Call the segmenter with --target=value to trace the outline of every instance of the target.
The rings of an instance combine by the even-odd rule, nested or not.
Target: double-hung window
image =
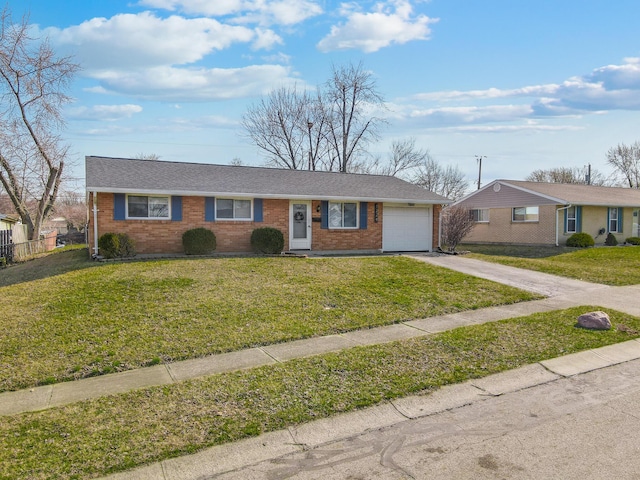
[[[471,211],[471,215],[474,222],[481,223],[485,223],[489,222],[489,209],[472,209]]]
[[[527,207],[517,207],[513,208],[512,215],[512,222],[537,222],[539,219],[539,210],[538,206],[531,206]]]
[[[620,224],[619,217],[619,208],[609,208],[608,217],[608,231],[614,233],[618,233]]]
[[[232,199],[216,198],[216,219],[225,220],[252,220],[252,202],[248,199]]]
[[[358,221],[358,203],[340,202],[329,202],[329,220],[328,222],[329,228],[336,229],[347,229],[352,228],[354,229],[358,227],[357,221]]]
[[[565,228],[567,233],[575,233],[577,226],[577,207],[572,206],[567,209],[566,220],[566,224]]]
[[[136,219],[170,219],[170,201],[168,196],[154,196],[132,195],[127,195],[127,218]]]

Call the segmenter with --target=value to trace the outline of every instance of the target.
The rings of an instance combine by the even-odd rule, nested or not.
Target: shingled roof
[[[578,184],[569,184],[538,182],[517,181],[507,180],[498,180],[498,182],[510,185],[559,200],[558,203],[591,206],[599,206],[636,207],[640,206],[640,190],[636,189],[616,187],[609,187]]]
[[[451,202],[444,197],[395,177],[386,176],[313,171],[290,170],[258,167],[238,166],[87,156],[85,160],[86,166],[86,190],[95,192],[214,196],[244,196],[266,198],[311,199],[319,200],[340,199],[364,201],[410,202],[421,204],[446,204]]]

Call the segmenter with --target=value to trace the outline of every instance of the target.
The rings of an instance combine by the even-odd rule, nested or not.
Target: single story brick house
[[[89,243],[94,254],[98,252],[97,239],[105,233],[126,233],[134,240],[138,254],[179,253],[183,251],[182,234],[187,230],[198,227],[209,228],[217,236],[217,252],[251,252],[250,237],[254,229],[267,226],[281,229],[285,239],[285,250],[340,251],[430,251],[437,245],[439,218],[442,205],[450,203],[448,199],[395,177],[252,167],[87,156],[86,161],[86,185],[89,209]]]
[[[596,239],[596,244],[603,244],[608,234],[613,233],[620,244],[628,237],[640,236],[638,219],[640,210],[640,189],[606,187],[578,184],[568,184],[503,180],[496,180],[457,201],[454,205],[463,205],[471,208],[476,223],[470,234],[463,241],[467,243],[477,243],[539,245],[563,245],[574,232],[586,232]]]

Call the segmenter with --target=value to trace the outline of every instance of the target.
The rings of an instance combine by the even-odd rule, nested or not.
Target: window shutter
[[[564,230],[566,234],[568,231],[568,208],[565,208],[564,211]]]
[[[621,207],[619,208],[618,209],[618,232],[622,233],[623,231],[623,208]]]
[[[121,193],[115,193],[114,196],[114,220],[125,220],[126,216],[126,195]]]
[[[367,229],[367,217],[368,203],[366,202],[360,202],[360,229]]]
[[[215,197],[205,197],[205,221],[211,222],[215,221]]]
[[[328,201],[321,201],[321,229],[328,229]]]
[[[263,199],[259,198],[255,198],[253,202],[254,206],[254,221],[257,222],[263,222]]]
[[[171,196],[171,221],[182,221],[182,196]]]
[[[610,232],[610,208],[607,208],[607,212],[606,227],[606,231],[609,232]]]
[[[576,232],[582,232],[582,207],[577,205],[576,210]]]

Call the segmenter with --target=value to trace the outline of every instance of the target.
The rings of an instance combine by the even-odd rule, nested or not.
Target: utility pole
[[[479,167],[478,178],[477,184],[477,188],[479,191],[481,184],[481,178],[482,160],[483,158],[487,158],[486,156],[480,155],[475,155],[475,157],[478,163]]]
[[[587,185],[591,185],[591,165],[589,162],[588,167],[588,172],[586,177],[586,181]]]
[[[309,143],[308,164],[308,169],[311,170],[315,170],[315,166],[313,161],[312,146],[311,130],[313,126],[313,122],[309,121],[307,123],[308,129]],[[312,167],[313,164],[313,169]]]

